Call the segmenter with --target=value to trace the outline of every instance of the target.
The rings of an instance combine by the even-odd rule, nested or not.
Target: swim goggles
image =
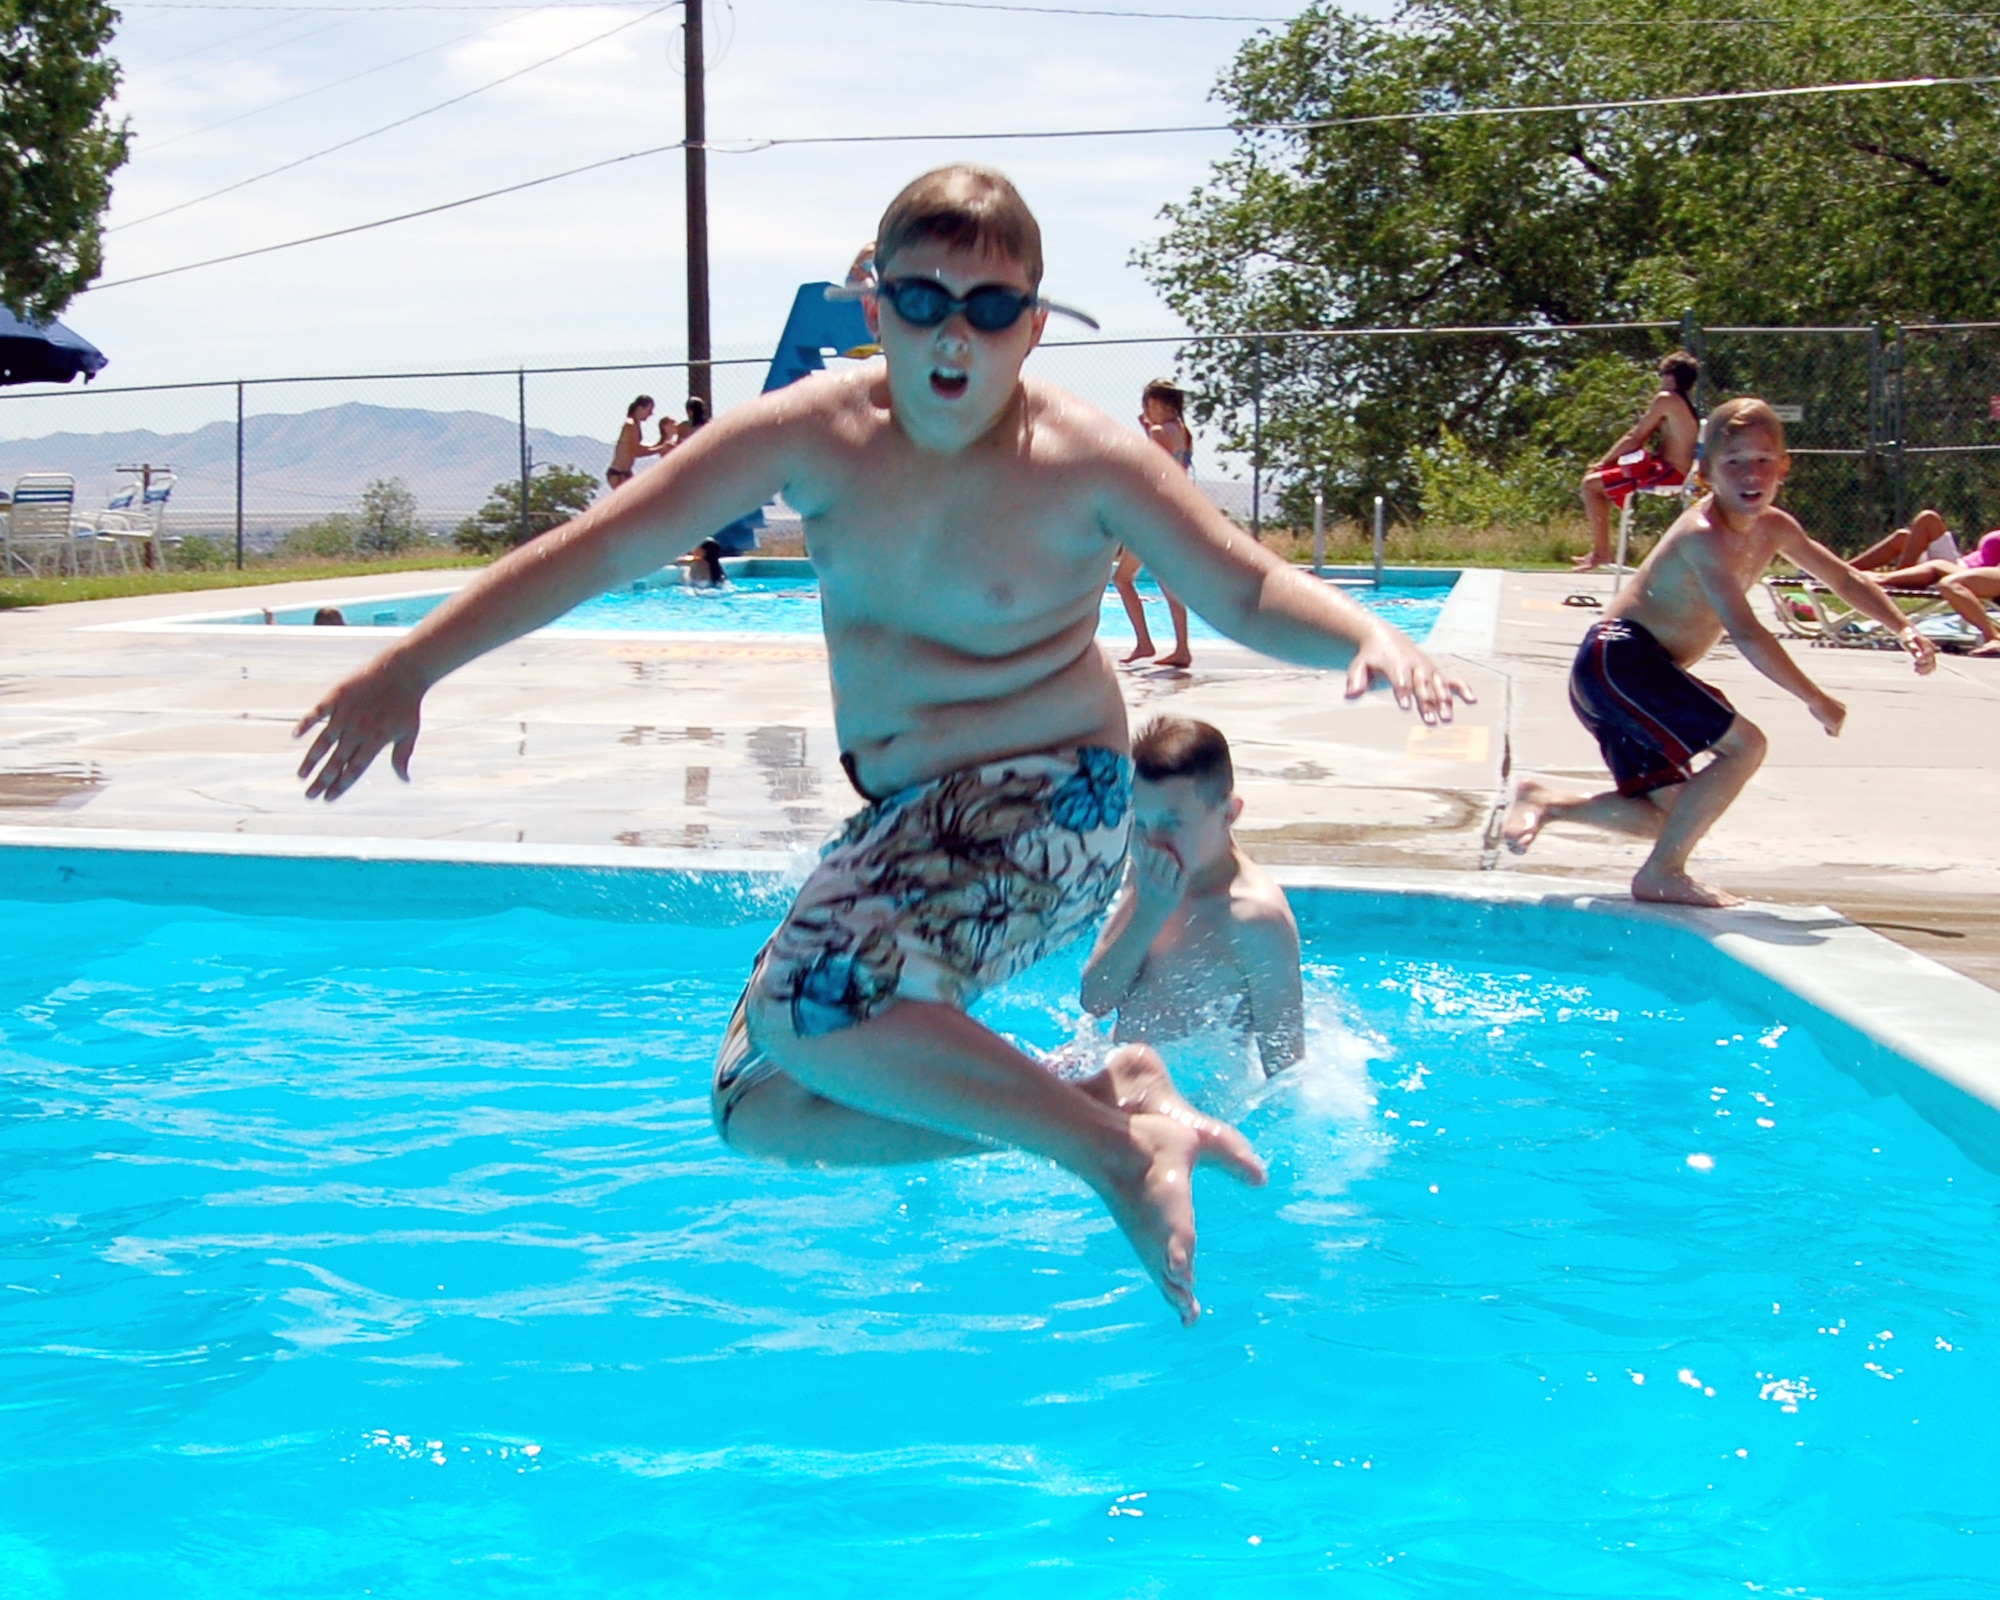
[[[1086,313],[1000,284],[977,285],[963,297],[954,296],[936,281],[922,278],[896,278],[877,285],[861,284],[827,288],[827,300],[854,300],[871,293],[888,303],[901,321],[920,330],[938,327],[954,314],[963,313],[971,327],[982,333],[997,334],[1014,326],[1026,311],[1042,310],[1069,317],[1097,330],[1100,325]]]

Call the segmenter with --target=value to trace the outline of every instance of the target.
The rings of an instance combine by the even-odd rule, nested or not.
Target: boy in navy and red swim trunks
[[[1774,500],[1789,469],[1781,421],[1765,401],[1746,397],[1722,404],[1709,418],[1704,476],[1711,492],[1681,515],[1582,641],[1569,681],[1572,706],[1599,744],[1616,782],[1615,790],[1590,796],[1562,793],[1531,777],[1520,782],[1503,828],[1509,849],[1524,853],[1548,820],[1585,822],[1655,840],[1654,848],[1631,882],[1634,898],[1706,906],[1739,905],[1739,898],[1688,876],[1688,855],[1755,774],[1766,750],[1765,736],[1718,691],[1687,671],[1727,633],[1754,667],[1800,699],[1830,736],[1840,733],[1847,709],[1812,683],[1751,609],[1746,592],[1779,554],[1832,588],[1846,604],[1884,624],[1911,655],[1920,674],[1934,670],[1935,651],[1879,586],[1811,538]],[[1705,752],[1713,757],[1698,773],[1693,762]]]
[[[1612,510],[1621,508],[1634,492],[1680,487],[1693,467],[1701,425],[1692,398],[1700,367],[1695,357],[1683,350],[1668,354],[1658,365],[1660,386],[1644,413],[1598,460],[1582,481],[1581,494],[1592,531],[1592,550],[1573,561],[1578,570],[1591,570],[1613,560],[1610,539]]]

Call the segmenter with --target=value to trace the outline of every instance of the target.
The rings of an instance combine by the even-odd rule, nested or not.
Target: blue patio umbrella
[[[38,324],[22,320],[0,307],[0,386],[39,382],[68,383],[80,372],[87,381],[107,364],[107,357],[88,341],[56,321]]]

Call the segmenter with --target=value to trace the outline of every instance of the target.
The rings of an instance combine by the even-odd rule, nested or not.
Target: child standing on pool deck
[[[1265,1169],[1240,1133],[1189,1108],[1148,1046],[1121,1046],[1097,1078],[1069,1085],[965,1013],[977,995],[1088,932],[1116,893],[1130,829],[1128,734],[1117,674],[1095,641],[1101,594],[1121,543],[1223,631],[1258,650],[1309,667],[1344,669],[1350,698],[1379,678],[1430,722],[1468,693],[1395,628],[1274,558],[1212,508],[1162,450],[1081,401],[1020,372],[1055,307],[1040,297],[1041,247],[1037,222],[1005,177],[957,165],[920,177],[893,200],[877,231],[877,283],[855,291],[883,357],[763,395],[702,428],[641,480],[499,562],[310,711],[297,732],[320,728],[300,767],[308,798],[342,795],[384,749],[406,779],[425,692],[450,671],[605,591],[668,564],[717,528],[782,494],[803,515],[819,584],[842,765],[866,804],[828,848],[754,968],[717,1059],[712,1098],[719,1132],[739,1152],[798,1165],[891,1164],[1018,1146],[1057,1162],[1092,1186],[1183,1321],[1196,1319],[1192,1170],[1210,1160],[1257,1184]]]
[[[1749,663],[1801,700],[1830,737],[1840,733],[1847,709],[1812,682],[1751,610],[1746,593],[1780,554],[1828,586],[1848,605],[1890,628],[1923,675],[1935,669],[1935,650],[1880,587],[1809,536],[1774,500],[1789,470],[1781,420],[1760,398],[1740,398],[1719,406],[1707,420],[1704,477],[1711,491],[1679,517],[1583,639],[1569,678],[1572,705],[1603,751],[1618,787],[1593,796],[1561,793],[1530,777],[1519,784],[1502,831],[1510,850],[1524,853],[1549,820],[1585,822],[1655,840],[1654,848],[1631,882],[1634,898],[1715,907],[1741,904],[1740,898],[1688,876],[1689,853],[1738,795],[1764,759],[1766,736],[1715,690],[1687,672],[1727,632]],[[1697,774],[1691,763],[1704,750],[1714,758]]]
[[[1142,395],[1141,429],[1186,472],[1192,473],[1193,440],[1185,421],[1185,393],[1172,378],[1157,378],[1148,383]],[[1142,565],[1129,551],[1119,550],[1112,581],[1135,632],[1135,647],[1122,660],[1129,665],[1154,656],[1155,652],[1142,600],[1135,584]],[[1192,665],[1186,606],[1163,587],[1162,591],[1175,632],[1175,647],[1169,655],[1158,659],[1158,665],[1185,669]]]
[[[1298,1063],[1305,1049],[1298,929],[1281,887],[1237,845],[1230,830],[1242,811],[1227,739],[1211,724],[1163,716],[1148,724],[1133,742],[1133,839],[1126,880],[1082,976],[1081,1003],[1095,1016],[1118,1011],[1114,1040],[1159,1043],[1221,1025],[1254,1042],[1266,1077]]]

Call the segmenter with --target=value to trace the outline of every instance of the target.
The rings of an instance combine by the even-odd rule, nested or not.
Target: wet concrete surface
[[[306,708],[386,642],[368,630],[284,628],[144,632],[161,619],[228,607],[234,595],[161,596],[0,613],[0,810],[11,825],[504,843],[801,849],[819,840],[858,804],[839,767],[822,648],[797,640],[529,637],[469,666],[434,690],[408,786],[381,767],[334,805],[303,800],[291,727]],[[1524,858],[1497,848],[1497,821],[1512,778],[1527,770],[1591,790],[1607,783],[1595,748],[1567,707],[1566,676],[1574,645],[1595,612],[1563,605],[1567,593],[1605,588],[1550,573],[1505,577],[1491,652],[1454,659],[1480,697],[1447,728],[1427,729],[1380,693],[1346,703],[1339,676],[1289,668],[1228,646],[1202,650],[1191,673],[1149,667],[1120,673],[1135,724],[1158,712],[1205,718],[1230,735],[1246,807],[1241,834],[1253,854],[1272,862],[1481,871],[1619,883],[1644,855],[1640,845],[1583,828],[1551,828]],[[1768,762],[1696,858],[1700,871],[1758,899],[1830,904],[1927,955],[2000,987],[2000,869],[1984,847],[2000,774],[2000,662],[1952,658],[1921,682],[1897,654],[1797,648],[1800,664],[1852,708],[1846,733],[1828,740],[1799,705],[1724,647],[1701,671],[1771,736]],[[422,574],[259,589],[254,603],[276,607],[422,590]]]

